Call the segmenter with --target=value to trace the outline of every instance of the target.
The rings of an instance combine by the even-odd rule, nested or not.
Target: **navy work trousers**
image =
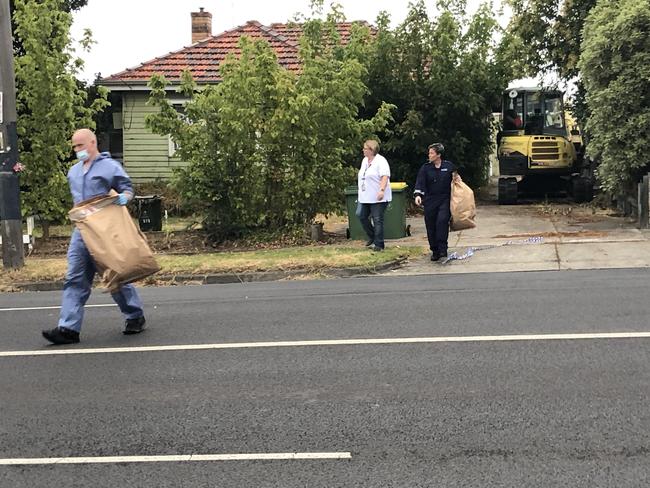
[[[450,202],[449,197],[441,200],[433,202],[426,202],[424,209],[424,217],[429,245],[431,252],[443,255],[447,254],[448,247],[449,225],[451,217],[450,206]]]

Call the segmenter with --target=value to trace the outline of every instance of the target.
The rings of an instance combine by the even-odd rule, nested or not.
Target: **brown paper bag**
[[[463,181],[452,181],[450,208],[452,217],[451,226],[451,231],[457,231],[474,228],[476,225],[474,220],[476,215],[476,209],[473,191]]]
[[[160,270],[145,237],[135,225],[126,207],[114,204],[116,194],[112,191],[111,195],[96,197],[80,203],[69,211],[69,216],[79,230],[84,242],[98,269],[104,284],[109,291],[114,292],[122,285],[150,276]]]

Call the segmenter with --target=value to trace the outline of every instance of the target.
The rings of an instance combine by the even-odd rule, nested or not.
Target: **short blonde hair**
[[[372,151],[374,155],[377,155],[379,151],[379,143],[375,140],[371,139],[364,141],[364,146],[366,146]]]

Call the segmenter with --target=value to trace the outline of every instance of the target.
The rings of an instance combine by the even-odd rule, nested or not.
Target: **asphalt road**
[[[361,278],[357,279],[140,289],[147,308],[148,330],[137,336],[123,336],[117,307],[88,307],[81,344],[59,348],[46,346],[39,330],[56,324],[57,308],[61,293],[0,294],[0,486],[5,487],[446,487],[638,487],[650,484],[650,337],[549,339],[546,334],[648,332],[648,269],[622,270]],[[245,454],[334,453],[344,458],[322,459],[134,462],[148,456]],[[373,345],[362,340],[467,337],[466,342],[399,342]],[[44,464],[61,457],[92,458],[88,464]],[[20,458],[47,458],[40,464],[4,465]],[[110,296],[95,292],[89,304],[110,304]],[[296,345],[295,341],[348,340],[354,342]],[[102,456],[131,456],[120,462],[94,462]],[[167,349],[131,350],[143,346],[175,346]],[[76,350],[76,354],[48,354],[65,349]],[[518,336],[519,340],[500,340],[501,335]],[[187,349],[186,345],[204,345],[205,349]]]

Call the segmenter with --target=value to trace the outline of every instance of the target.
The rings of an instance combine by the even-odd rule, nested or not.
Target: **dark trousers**
[[[450,200],[447,198],[441,201],[425,204],[424,213],[424,217],[429,245],[431,252],[443,255],[447,254],[449,230],[449,223],[451,218],[450,207]]]
[[[375,246],[382,249],[385,247],[384,238],[384,214],[389,202],[380,202],[378,203],[359,203],[357,207],[356,214],[360,221],[363,228],[367,235],[369,240],[372,240]],[[369,221],[372,217],[372,223]]]

